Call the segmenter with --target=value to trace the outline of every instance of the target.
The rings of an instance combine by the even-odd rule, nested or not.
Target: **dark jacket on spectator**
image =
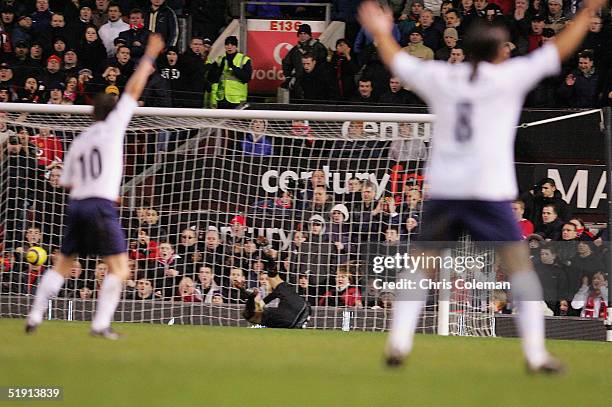
[[[317,65],[323,65],[327,63],[326,59],[327,57],[327,50],[325,46],[316,39],[311,39],[303,43],[299,43],[291,49],[282,61],[282,66],[283,72],[286,78],[295,77],[299,77],[303,73],[302,56],[306,53],[312,53],[317,61]]]
[[[131,29],[124,31],[119,34],[118,38],[122,38],[126,41],[126,45],[130,48],[131,52],[131,59],[137,62],[144,53],[149,33],[149,32],[146,28],[136,29],[129,28]],[[140,45],[135,45],[136,41],[140,43]]]
[[[80,45],[78,52],[79,63],[84,67],[91,69],[95,73],[100,73],[103,69],[103,62],[106,58],[106,50],[101,40],[97,39],[96,41],[92,42],[83,41]]]
[[[332,77],[327,66],[320,64],[317,62],[312,72],[309,73],[303,72],[301,76],[297,79],[295,91],[295,99],[304,99],[312,101],[321,101],[338,100],[338,90],[336,81]]]
[[[41,12],[37,11],[31,14],[32,22],[32,29],[34,33],[39,33],[45,30],[49,29],[52,15],[53,13],[49,10],[45,10],[47,11]]]
[[[154,72],[149,78],[145,87],[142,98],[146,107],[172,107],[172,100],[170,94],[170,88],[168,84],[158,72]]]
[[[560,191],[556,190],[552,198],[544,198],[540,192],[533,196],[530,192],[523,193],[520,198],[525,204],[525,218],[530,220],[536,228],[542,223],[542,210],[544,206],[552,204],[555,205],[559,219],[566,222],[570,220],[572,215],[569,205],[563,200]]]
[[[179,89],[184,92],[181,96],[181,101],[177,107],[182,107],[199,108],[203,107],[204,93],[211,90],[211,85],[207,77],[212,64],[206,64],[204,60],[200,56],[195,54],[190,48],[186,52],[179,56],[177,63],[181,72],[182,83],[179,80]]]
[[[559,217],[556,220],[550,223],[542,223],[536,227],[536,233],[540,235],[545,239],[549,239],[555,241],[560,240],[562,227],[564,223]]]
[[[155,29],[150,30],[161,34],[167,46],[176,46],[177,44],[179,32],[178,22],[176,13],[165,3],[160,6],[160,8],[154,12],[150,6],[144,17],[144,23],[145,27],[153,28]],[[149,27],[151,17],[155,16],[155,27]]]
[[[339,55],[338,53],[334,53],[332,57],[330,65],[332,70],[332,74],[336,81],[339,93],[339,98],[342,100],[347,100],[355,95],[356,89],[355,76],[359,70],[359,68],[354,57],[349,62],[344,55]]]
[[[573,86],[568,86],[564,80],[559,89],[559,95],[562,100],[561,102],[562,107],[583,108],[598,107],[600,104],[600,94],[599,90],[600,82],[600,74],[596,71],[588,76],[579,70],[576,70],[571,73],[575,76],[576,80]]]
[[[566,298],[566,294],[568,287],[567,276],[561,267],[556,264],[550,264],[536,263],[535,269],[543,288],[543,300],[555,311],[556,305],[559,301]]]
[[[378,103],[390,105],[399,105],[418,104],[418,100],[413,93],[408,91],[404,89],[400,89],[399,91],[394,93],[389,90],[380,96]]]

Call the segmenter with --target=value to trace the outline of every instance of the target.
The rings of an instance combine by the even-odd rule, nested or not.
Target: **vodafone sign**
[[[252,59],[253,73],[252,79],[249,83],[249,92],[274,94],[284,79],[282,71],[282,60],[297,42],[297,30],[302,23],[307,23],[312,27],[313,38],[318,38],[326,27],[325,21],[310,21],[304,22],[296,20],[262,20],[248,19],[247,24],[247,55]]]

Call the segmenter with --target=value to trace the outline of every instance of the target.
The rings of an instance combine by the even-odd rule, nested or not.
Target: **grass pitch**
[[[444,337],[417,335],[414,354],[403,369],[390,371],[382,366],[381,353],[385,340],[385,334],[356,332],[283,330],[140,324],[114,324],[116,330],[126,336],[115,342],[89,337],[87,324],[72,322],[46,322],[34,336],[23,335],[23,320],[0,319],[0,386],[64,386],[64,402],[0,402],[1,405],[65,406],[310,406],[418,406],[422,405],[513,406],[607,405],[612,394],[612,344],[599,342],[549,341],[549,348],[568,364],[568,372],[562,377],[534,377],[526,375],[518,339]]]

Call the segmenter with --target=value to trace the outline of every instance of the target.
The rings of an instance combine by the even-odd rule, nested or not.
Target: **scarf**
[[[606,319],[607,315],[607,305],[604,299],[601,295],[602,294],[596,295],[592,292],[588,297],[582,313],[582,317],[589,318],[601,318]],[[599,299],[599,308],[597,313],[597,299]]]

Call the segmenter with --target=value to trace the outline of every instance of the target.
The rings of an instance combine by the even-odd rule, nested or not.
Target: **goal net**
[[[240,317],[247,290],[257,288],[264,294],[270,291],[264,274],[275,269],[314,309],[308,327],[353,330],[388,330],[394,292],[373,282],[382,275],[372,272],[372,255],[411,250],[419,235],[422,201],[426,182],[422,173],[430,148],[431,116],[359,113],[240,111],[184,111],[157,109],[139,109],[126,132],[124,174],[119,209],[128,240],[131,274],[114,320],[139,322],[249,325]],[[2,224],[0,317],[25,317],[41,274],[52,265],[59,249],[68,193],[58,183],[62,170],[62,160],[74,137],[91,123],[85,107],[64,107],[63,111],[20,105],[1,117],[0,213]],[[465,288],[448,291],[430,290],[420,331],[465,335],[493,335],[493,291]],[[60,295],[51,301],[50,319],[90,320],[100,285],[108,269],[100,259],[78,258]],[[495,280],[494,257],[465,240],[454,249],[453,256],[482,255],[487,261],[478,266],[447,271],[466,280]],[[27,263],[28,249],[41,246],[50,256],[42,265]],[[439,298],[445,309],[439,321]]]

